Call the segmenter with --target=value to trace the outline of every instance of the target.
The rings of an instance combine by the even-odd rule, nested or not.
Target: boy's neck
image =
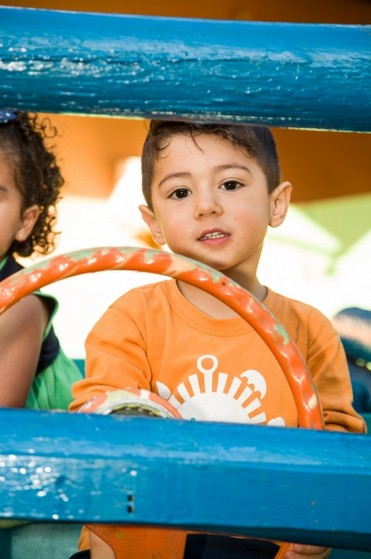
[[[203,290],[190,284],[181,281],[177,281],[177,284],[180,291],[187,300],[197,308],[206,314],[214,318],[221,319],[233,318],[239,316],[238,314],[227,305],[210,294]],[[259,283],[256,278],[255,285],[247,290],[261,302],[265,299],[267,292],[266,288]]]

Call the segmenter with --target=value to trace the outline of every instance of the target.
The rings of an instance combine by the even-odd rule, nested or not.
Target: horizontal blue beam
[[[371,550],[371,436],[298,429],[157,419],[0,409],[0,518],[11,518],[46,521],[146,524],[225,532],[328,545],[350,549]]]
[[[3,105],[19,109],[55,113],[93,114],[126,117],[155,118],[185,118],[207,121],[253,123],[282,127],[371,132],[371,26],[220,21],[67,12],[1,7],[0,12],[0,94]]]

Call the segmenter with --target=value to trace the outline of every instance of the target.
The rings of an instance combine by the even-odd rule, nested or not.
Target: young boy
[[[365,425],[352,407],[352,391],[344,353],[337,334],[329,320],[313,308],[275,293],[258,281],[257,270],[268,226],[277,227],[284,221],[290,201],[291,183],[281,181],[277,152],[271,132],[265,127],[234,125],[204,125],[182,122],[152,121],[142,152],[142,186],[147,205],[139,206],[142,216],[158,245],[167,244],[172,251],[212,266],[237,282],[262,302],[280,321],[301,350],[315,381],[322,404],[327,429],[363,433]],[[298,426],[296,407],[287,382],[277,362],[262,340],[243,319],[221,302],[195,286],[171,279],[131,290],[112,305],[94,327],[87,340],[86,379],[74,385],[72,409],[76,410],[99,393],[127,387],[140,387],[154,392],[176,404],[183,418],[291,426]],[[247,539],[189,536],[184,557],[195,559],[242,557],[273,557],[278,549],[269,542],[265,549],[252,550],[255,544]],[[329,549],[296,544],[286,555],[286,559],[328,557]],[[91,545],[93,559],[113,557],[107,544],[92,534]],[[239,397],[247,387],[250,394],[243,402]]]

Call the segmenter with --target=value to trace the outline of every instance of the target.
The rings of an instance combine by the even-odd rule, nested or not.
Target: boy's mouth
[[[218,239],[228,237],[229,235],[228,233],[221,231],[217,230],[219,231],[214,230],[214,231],[205,232],[200,236],[198,240],[202,241],[212,239]]]

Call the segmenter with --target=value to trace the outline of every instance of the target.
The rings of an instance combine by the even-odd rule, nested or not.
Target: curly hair
[[[7,254],[17,254],[23,257],[30,257],[33,253],[48,254],[55,248],[55,240],[58,233],[53,230],[56,218],[56,205],[60,198],[60,190],[65,183],[56,160],[56,156],[53,152],[54,147],[47,148],[44,140],[53,138],[58,135],[56,128],[51,125],[50,120],[46,117],[40,120],[38,116],[26,112],[16,111],[16,118],[0,126],[0,150],[4,151],[13,165],[16,185],[22,196],[23,202],[22,211],[35,204],[40,207],[40,214],[30,236],[22,242],[15,239],[9,249]]]

